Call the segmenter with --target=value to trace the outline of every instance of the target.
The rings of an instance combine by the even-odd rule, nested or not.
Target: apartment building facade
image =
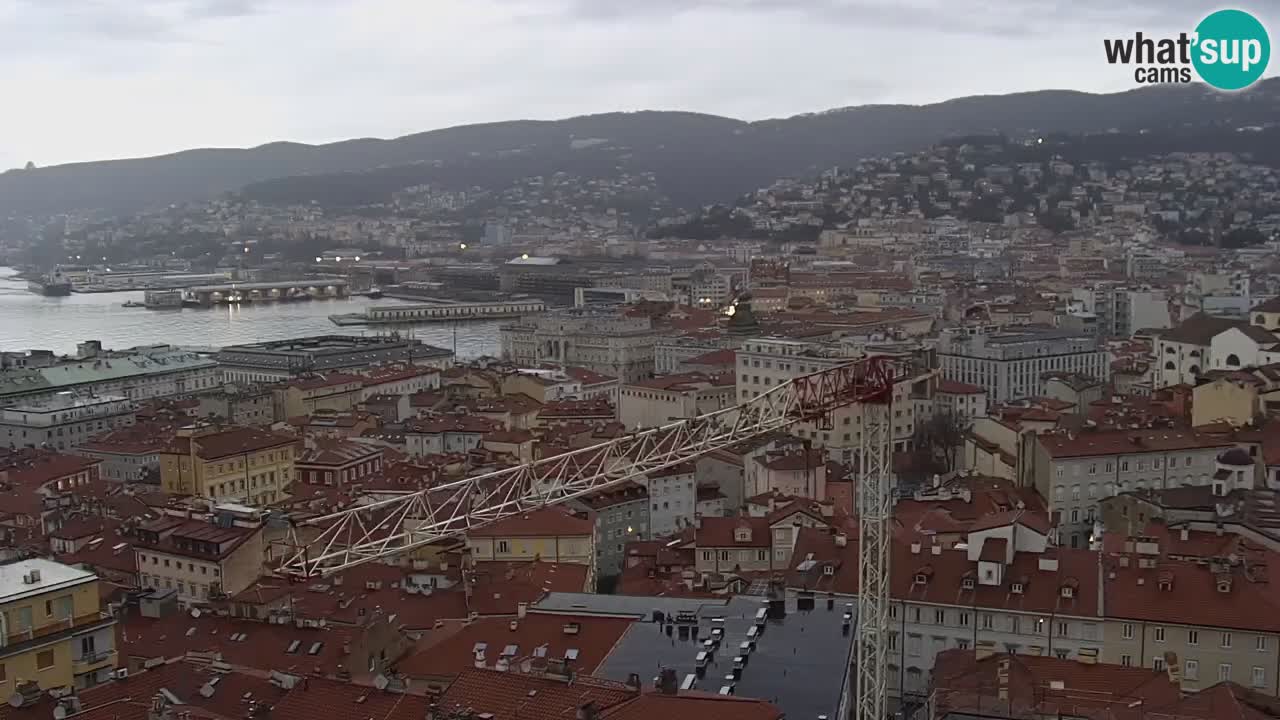
[[[595,528],[595,560],[597,574],[602,577],[618,575],[622,571],[625,558],[625,545],[628,541],[648,539],[650,535],[649,520],[650,513],[648,491],[643,485],[628,482],[621,486],[572,500],[568,504],[587,512]]]
[[[173,444],[161,453],[161,486],[167,492],[205,497],[219,502],[237,502],[261,505],[286,499],[295,476],[294,460],[297,442],[296,438],[255,428],[220,429],[214,426],[194,426],[179,430]]]
[[[626,316],[614,309],[584,307],[557,311],[524,318],[500,329],[502,357],[523,367],[536,367],[546,362],[579,367],[626,382],[634,382],[649,377],[654,371],[654,346],[663,334],[653,326],[650,318]]]
[[[1161,489],[1211,484],[1217,469],[1217,456],[1232,445],[1227,441],[1186,430],[1163,429],[1146,431],[1113,430],[1075,433],[1027,434],[1022,437],[1024,462],[1021,471],[1021,484],[1035,488],[1047,502],[1049,511],[1056,516],[1060,543],[1074,548],[1087,547],[1102,516],[1100,501],[1130,490]]]
[[[662,376],[622,385],[618,410],[620,421],[629,429],[655,427],[721,410],[735,405],[736,388],[733,374],[710,375],[698,372]]]
[[[591,569],[588,574],[588,587],[592,586],[595,575],[595,529],[591,521],[572,512],[568,508],[552,506],[540,509],[468,531],[467,544],[472,562],[499,561],[540,561],[584,565]]]
[[[90,572],[42,559],[32,559],[0,565],[0,693],[9,698],[61,688],[84,689],[108,681],[117,664],[114,616],[101,611],[98,578]]]
[[[1168,328],[1172,326],[1165,290],[1150,288],[1100,283],[1088,288],[1072,288],[1072,301],[1086,312],[1091,313],[1097,318],[1096,330],[1102,337],[1129,338],[1136,330]]]
[[[649,520],[652,537],[663,537],[674,533],[692,524],[697,508],[697,471],[694,463],[685,463],[649,473],[639,482],[646,486],[650,505]]]
[[[1017,399],[1043,395],[1043,374],[1052,371],[1062,371],[1082,374],[1106,382],[1110,376],[1110,358],[1095,337],[1054,330],[996,330],[992,328],[957,328],[943,331],[938,340],[937,355],[943,377],[959,382],[980,386],[987,391],[989,402],[1001,404]]]
[[[851,345],[820,343],[779,338],[751,338],[743,343],[736,356],[738,402],[746,402],[792,379],[847,364],[867,356],[867,349]],[[931,415],[934,409],[933,392],[938,371],[922,367],[917,373],[895,385],[891,412],[892,432],[895,453],[910,448],[916,424]],[[861,445],[863,414],[859,403],[836,408],[831,414],[832,426],[825,427],[813,422],[802,422],[793,426],[792,432],[825,449],[833,460],[850,462]]]
[[[219,505],[209,515],[200,519],[166,516],[140,527],[133,544],[141,586],[146,588],[176,591],[180,602],[198,602],[236,594],[253,584],[262,574],[267,560],[261,514],[249,507]]]
[[[133,425],[136,420],[134,402],[122,396],[115,395],[95,396],[81,396],[69,391],[59,394],[47,401],[35,403],[20,403],[0,410],[0,442],[12,447],[32,446],[60,450],[74,449],[98,434]]]
[[[190,394],[216,387],[222,383],[223,372],[216,361],[191,352],[174,349],[168,346],[155,346],[125,353],[118,353],[40,368],[25,368],[0,371],[0,405],[51,402],[62,392],[74,392],[82,396],[119,396],[136,401]]]
[[[294,461],[297,482],[315,485],[348,485],[356,483],[383,470],[383,448],[353,441],[326,439],[319,439],[310,447],[304,450]]]
[[[966,542],[959,546],[929,545],[927,541],[897,542],[892,546],[887,673],[891,694],[919,701],[928,690],[929,679],[936,657],[949,648],[1070,658],[1098,658],[1106,636],[1100,603],[1097,554],[1051,546],[1048,526],[1024,514],[967,534]],[[804,532],[792,555],[788,585],[799,592],[857,595],[857,546],[852,542],[840,548],[838,538],[820,530]]]
[[[1203,562],[1172,559],[1149,537],[1105,558],[1105,588],[1107,605],[1102,658],[1108,663],[1165,670],[1165,653],[1174,653],[1180,663],[1184,690],[1197,691],[1226,680],[1268,695],[1280,695],[1280,613],[1275,612],[1274,589],[1268,583],[1266,561],[1253,562],[1246,556],[1210,558]]]

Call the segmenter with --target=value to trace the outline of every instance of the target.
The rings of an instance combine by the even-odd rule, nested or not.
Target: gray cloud
[[[196,146],[250,146],[281,139],[320,142],[359,136],[391,136],[451,125],[519,118],[552,118],[612,110],[681,109],[758,119],[868,103],[932,102],[962,95],[1007,92],[1051,87],[1113,92],[1133,87],[1131,75],[1106,65],[1101,56],[1101,38],[1136,31],[1161,32],[1187,29],[1206,12],[1200,0],[358,0],[0,0],[0,85],[20,110],[0,115],[0,169],[33,160],[39,164],[161,153]]]

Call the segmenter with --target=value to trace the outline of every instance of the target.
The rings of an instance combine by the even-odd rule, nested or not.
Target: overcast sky
[[[1132,71],[1104,63],[1102,37],[1189,31],[1216,3],[1167,0],[0,0],[0,169],[33,161],[40,165],[156,154],[194,147],[250,146],[281,139],[316,142],[367,136],[387,137],[457,124],[520,118],[553,118],[610,110],[685,109],[755,119],[868,103],[927,103],[958,96],[1050,88],[1113,91],[1132,88]],[[1276,33],[1278,0],[1251,0],[1238,6],[1253,11]]]

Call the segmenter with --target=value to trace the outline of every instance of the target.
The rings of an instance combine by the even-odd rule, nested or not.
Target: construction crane
[[[833,410],[858,403],[862,414],[858,460],[859,582],[854,717],[860,720],[879,720],[887,716],[887,633],[889,593],[889,524],[892,494],[890,469],[893,385],[909,376],[908,360],[879,355],[792,379],[738,405],[533,462],[387,498],[301,521],[299,525],[314,527],[315,536],[302,544],[297,525],[290,531],[293,540],[276,572],[299,581],[329,575],[357,565],[393,557],[490,524],[592,493],[804,421],[829,430]]]

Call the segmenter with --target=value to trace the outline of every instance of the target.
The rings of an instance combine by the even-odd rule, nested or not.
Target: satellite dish
[[[215,693],[215,687],[209,683],[205,683],[199,690],[199,694],[203,697],[207,699],[212,697]]]
[[[59,704],[54,707],[53,713],[55,720],[64,720],[67,716],[67,709],[63,705]]]
[[[190,612],[191,617],[198,619],[201,615],[199,608],[193,607]]]
[[[378,674],[374,680],[374,686],[379,690],[385,690],[389,684],[389,680],[386,676],[382,674]]]

